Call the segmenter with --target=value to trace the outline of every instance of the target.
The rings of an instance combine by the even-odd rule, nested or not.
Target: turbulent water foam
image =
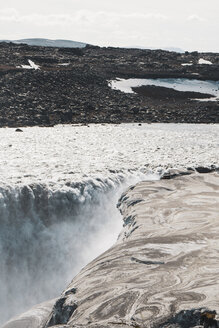
[[[139,126],[135,124],[105,125],[94,124],[89,126],[57,126],[53,128],[23,128],[23,133],[16,133],[14,129],[0,129],[0,138],[1,142],[0,153],[0,186],[5,185],[30,184],[34,182],[39,183],[60,183],[71,181],[81,182],[86,177],[96,177],[100,178],[107,177],[113,172],[120,172],[126,170],[135,170],[161,167],[178,167],[185,168],[190,166],[218,164],[219,160],[218,146],[219,132],[219,125],[171,124],[143,124]]]
[[[118,126],[108,125],[74,126],[58,126],[54,128],[24,128],[22,133],[17,133],[12,129],[0,129],[0,286],[0,324],[15,314],[22,312],[37,303],[57,296],[66,285],[81,268],[96,256],[111,246],[116,239],[122,225],[122,219],[116,207],[117,202],[124,189],[130,185],[146,178],[157,178],[157,176],[146,176],[149,170],[170,167],[206,166],[219,163],[218,145],[219,125],[164,125],[160,124],[152,125],[123,124]]]

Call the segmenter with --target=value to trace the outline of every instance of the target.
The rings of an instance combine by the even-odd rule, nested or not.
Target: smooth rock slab
[[[78,323],[85,326],[95,324],[124,324],[130,326],[138,325],[147,327],[160,326],[177,313],[183,310],[197,309],[206,307],[218,311],[218,292],[219,288],[218,273],[218,263],[219,193],[219,175],[215,173],[201,175],[196,173],[189,176],[179,176],[173,179],[138,183],[125,194],[120,209],[124,217],[132,215],[134,219],[124,229],[119,238],[118,243],[83,269],[68,288],[77,287],[77,292],[75,296],[78,301],[78,307],[67,324],[71,327]],[[133,203],[137,199],[143,201]]]

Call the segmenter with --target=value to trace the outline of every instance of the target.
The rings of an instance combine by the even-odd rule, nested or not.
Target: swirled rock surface
[[[131,187],[121,196],[118,206],[123,215],[124,221],[124,227],[115,245],[84,268],[71,282],[59,299],[50,304],[50,311],[40,312],[40,323],[36,325],[38,314],[30,311],[26,318],[25,325],[21,325],[23,316],[6,324],[3,328],[34,327],[58,327],[62,328],[85,327],[107,328],[112,327],[192,327],[199,326],[200,313],[201,309],[219,310],[219,303],[218,292],[219,288],[218,251],[219,213],[219,176],[216,172],[203,174],[186,171],[183,175],[176,172],[167,175],[159,181],[145,181]]]

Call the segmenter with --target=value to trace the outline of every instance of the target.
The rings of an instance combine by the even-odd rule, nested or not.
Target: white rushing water
[[[137,124],[103,125],[99,124],[87,126],[58,126],[51,128],[23,128],[23,133],[15,132],[15,129],[4,128],[0,129],[0,289],[0,324],[15,314],[22,312],[38,302],[57,296],[78,271],[88,262],[112,245],[122,227],[122,219],[116,207],[117,200],[121,194],[129,185],[144,179],[157,179],[158,175],[153,173],[159,172],[168,167],[184,168],[188,167],[218,165],[219,161],[219,125],[153,124]]]
[[[162,87],[171,88],[178,91],[186,91],[204,93],[209,94],[215,96],[210,98],[212,100],[219,100],[219,81],[203,81],[195,79],[191,80],[191,79],[176,78],[154,79],[137,79],[133,78],[131,79],[118,79],[110,81],[109,84],[112,88],[112,89],[119,90],[126,93],[135,93],[131,88],[141,86],[146,86],[150,85]]]

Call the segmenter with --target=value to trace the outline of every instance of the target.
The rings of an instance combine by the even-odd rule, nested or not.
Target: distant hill
[[[68,40],[63,40],[59,39],[55,40],[40,38],[32,38],[28,39],[12,40],[0,40],[0,42],[12,42],[17,44],[21,44],[21,43],[33,46],[38,46],[53,47],[57,47],[76,48],[82,48],[86,46],[87,44],[85,43]]]
[[[182,53],[186,52],[183,49],[175,47],[153,47],[137,46],[130,46],[132,47],[128,46],[130,47],[126,47],[124,48],[129,48],[144,49],[155,50],[159,50],[159,49],[172,52]]]
[[[184,53],[185,51],[183,49],[175,47],[166,47],[161,49],[173,52]]]

